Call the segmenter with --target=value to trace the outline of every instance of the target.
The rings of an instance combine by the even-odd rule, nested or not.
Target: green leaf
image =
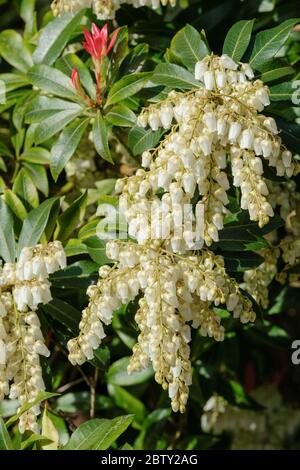
[[[10,190],[6,190],[4,195],[5,201],[10,208],[13,213],[17,216],[17,218],[23,221],[26,217],[27,215],[27,211],[24,205],[20,199],[14,192]]]
[[[69,441],[63,450],[105,450],[109,448],[128,427],[132,422],[134,417],[132,414],[119,417],[112,419],[114,420],[100,419],[94,419],[80,425],[72,435]]]
[[[295,88],[293,88],[293,82],[285,82],[274,86],[270,87],[270,97],[271,101],[287,101],[292,100],[292,97],[295,92]]]
[[[30,212],[28,216],[24,221],[23,225],[19,239],[19,244],[18,248],[19,254],[23,247],[28,247],[35,246],[39,241],[47,225],[50,213],[54,205],[60,204],[58,198],[52,198],[45,201],[35,209]]]
[[[187,25],[179,31],[177,33],[172,39],[170,48],[171,54],[174,54],[180,61],[180,62],[192,72],[194,72],[195,64],[209,54],[210,52],[205,42],[201,39],[201,35],[195,28],[190,25]]]
[[[66,46],[76,28],[78,27],[86,11],[82,8],[75,16],[70,13],[57,18],[47,24],[40,35],[37,47],[33,55],[34,64],[42,64],[52,65],[59,56]]]
[[[87,247],[88,252],[92,260],[96,262],[99,266],[106,264],[110,262],[109,258],[107,258],[106,253],[106,243],[102,240],[99,239],[98,236],[93,236],[86,239],[84,239],[84,243]]]
[[[35,134],[35,143],[38,144],[42,143],[46,141],[52,137],[60,131],[72,121],[81,114],[81,110],[73,111],[75,110],[64,110],[66,111],[61,111],[55,115],[54,115],[43,121],[37,126]]]
[[[59,394],[57,393],[52,393],[43,391],[39,391],[35,399],[30,402],[26,403],[20,407],[20,408],[16,415],[12,416],[6,423],[7,428],[19,420],[20,417],[34,406],[40,403],[53,397],[59,396]]]
[[[81,312],[73,307],[73,306],[62,300],[55,297],[51,302],[47,304],[40,307],[43,312],[44,312],[52,318],[60,323],[70,330],[74,334],[78,334],[78,327],[81,317]]]
[[[135,372],[129,375],[127,372],[127,368],[129,363],[130,357],[125,357],[118,360],[111,365],[106,375],[108,383],[115,385],[125,386],[129,386],[142,383],[148,381],[153,375],[153,371],[150,367],[144,370],[139,372]]]
[[[232,58],[236,62],[240,61],[245,53],[249,45],[252,31],[255,20],[241,20],[236,23],[231,27],[226,36],[223,47],[223,54],[226,54]]]
[[[132,111],[126,106],[122,104],[120,104],[111,108],[111,110],[105,115],[105,119],[111,124],[115,126],[126,127],[133,127],[135,124],[136,120],[136,116],[134,112]]]
[[[31,436],[27,439],[26,440],[21,442],[21,445],[20,450],[25,450],[32,446],[34,444],[38,442],[41,444],[45,445],[51,443],[51,439],[50,441],[46,436],[42,435],[35,434],[31,434]]]
[[[42,446],[43,450],[56,450],[58,449],[59,439],[59,435],[47,411],[46,406],[43,413],[42,422],[42,428],[41,432],[44,437],[50,441],[50,443]]]
[[[188,90],[196,87],[197,88],[201,87],[200,82],[195,79],[193,74],[178,65],[174,64],[170,64],[160,63],[155,69],[151,81],[156,84],[166,86],[175,89],[184,90]]]
[[[254,44],[252,53],[250,58],[249,63],[255,70],[260,66],[266,61],[274,57],[281,48],[285,43],[289,36],[292,28],[295,24],[299,22],[300,19],[294,18],[285,21],[280,25],[270,29],[259,32],[256,36]]]
[[[31,163],[40,164],[50,164],[51,156],[50,152],[44,148],[42,147],[31,147],[33,148],[26,149],[21,155],[20,159],[27,162]]]
[[[160,129],[156,131],[152,131],[151,129],[145,129],[141,127],[135,126],[130,132],[128,138],[128,144],[134,155],[139,155],[145,150],[153,148],[156,146],[164,132],[164,131]]]
[[[44,96],[39,96],[32,101],[30,108],[26,114],[25,119],[25,123],[38,123],[63,111],[74,111],[74,114],[77,110],[79,113],[82,109],[81,106],[73,102],[62,100],[58,98],[51,98]]]
[[[6,450],[12,450],[14,449],[12,441],[8,432],[5,424],[1,416],[0,419],[0,449],[1,451]]]
[[[148,56],[149,50],[149,45],[144,43],[137,45],[125,58],[122,63],[120,69],[120,76],[123,76],[131,74],[137,71],[141,68]]]
[[[130,393],[125,389],[119,386],[109,384],[108,389],[109,395],[112,396],[116,405],[123,410],[128,413],[133,413],[135,416],[135,420],[139,423],[143,423],[144,420],[147,414],[146,406],[140,400]]]
[[[39,200],[38,193],[34,184],[30,176],[26,173],[24,169],[21,169],[16,178],[13,187],[13,191],[21,198],[23,202],[27,202],[31,207],[37,207],[39,204]]]
[[[110,151],[108,141],[108,127],[103,119],[100,111],[98,111],[97,115],[94,121],[93,128],[93,139],[95,147],[99,155],[105,160],[111,163],[114,163]]]
[[[57,227],[55,233],[55,239],[58,239],[63,242],[66,242],[79,223],[84,217],[87,199],[87,192],[85,192],[80,196],[62,213],[58,219],[57,223]]]
[[[13,218],[11,212],[4,200],[0,196],[0,218],[1,222],[0,225],[0,254],[1,258],[3,258],[5,262],[15,262],[15,240]]]
[[[267,83],[290,75],[294,74],[295,70],[292,68],[288,62],[282,59],[271,59],[263,64],[259,69],[261,73],[261,80]]]
[[[75,91],[74,87],[70,78],[61,72],[61,71],[46,65],[37,65],[32,67],[28,73],[28,77],[32,84],[38,87],[43,90],[60,97],[76,100],[78,100],[78,97]]]
[[[111,87],[107,98],[106,107],[115,103],[117,103],[135,94],[142,89],[151,76],[151,72],[142,72],[140,73],[136,73],[126,76],[122,78]]]
[[[27,163],[25,161],[24,166],[25,172],[30,176],[37,189],[38,189],[47,197],[49,193],[49,189],[47,173],[45,167],[39,164]]]
[[[51,150],[51,163],[50,167],[52,175],[55,181],[56,181],[59,175],[64,168],[66,164],[75,152],[80,142],[89,122],[89,119],[81,119],[73,122],[67,127],[63,131],[60,135],[57,141],[53,146]]]
[[[0,55],[11,65],[22,72],[27,72],[29,68],[33,65],[32,57],[21,35],[13,30],[6,30],[0,33]]]
[[[1,73],[0,76],[0,80],[4,81],[5,87],[6,94],[12,91],[25,86],[28,85],[28,81],[26,76],[24,73],[24,75],[20,73]]]

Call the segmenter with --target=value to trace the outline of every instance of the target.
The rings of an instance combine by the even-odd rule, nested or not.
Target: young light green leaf
[[[80,425],[72,435],[69,441],[63,450],[105,450],[109,448],[128,427],[133,422],[134,415],[127,415],[115,418],[113,420],[103,419],[94,419]]]
[[[80,142],[89,122],[89,119],[81,119],[73,122],[63,130],[59,137],[57,141],[53,146],[51,150],[51,163],[50,167],[52,175],[55,181],[56,181],[59,175],[65,166],[76,150]]]
[[[13,30],[6,30],[0,33],[0,55],[11,65],[22,72],[27,72],[29,68],[33,66],[33,61],[30,53],[21,35]]]
[[[82,8],[75,16],[69,13],[57,18],[47,24],[40,35],[37,47],[33,55],[34,64],[42,64],[52,65],[59,56],[66,46],[76,28],[78,27],[86,11]]]
[[[0,419],[0,449],[1,451],[6,450],[12,450],[14,449],[12,440],[11,439],[5,424],[1,416]]]
[[[54,205],[60,204],[58,198],[52,198],[45,201],[40,205],[36,209],[32,210],[24,221],[20,235],[19,240],[19,244],[18,248],[19,254],[23,247],[28,247],[35,246],[39,241],[46,227],[50,213]]]
[[[144,86],[151,76],[151,72],[143,72],[139,73],[135,73],[122,78],[111,87],[107,98],[106,107],[113,104],[117,103],[135,94],[141,90]]]
[[[275,56],[278,51],[285,43],[289,36],[293,26],[300,21],[298,20],[300,19],[295,18],[287,20],[278,26],[270,29],[259,32],[256,37],[254,44],[252,53],[249,62],[250,65],[255,69],[262,65],[265,61],[270,59]]]
[[[85,192],[74,201],[61,215],[58,219],[57,223],[57,227],[55,233],[55,239],[58,239],[63,242],[66,242],[81,220],[83,219],[85,211],[87,199],[87,192]]]
[[[22,202],[28,203],[31,207],[36,208],[39,204],[39,198],[37,190],[30,176],[24,171],[26,170],[22,168],[18,174],[16,178],[12,190],[21,198]]]
[[[52,421],[47,411],[47,410],[46,406],[43,413],[42,422],[42,429],[41,431],[43,436],[50,440],[50,443],[42,446],[43,451],[44,450],[57,450],[58,448],[59,439],[59,435],[57,430]]]
[[[195,28],[190,25],[187,25],[179,31],[177,33],[174,37],[171,42],[170,50],[173,55],[178,58],[180,62],[192,72],[194,72],[196,62],[200,60],[204,57],[210,53],[210,52],[205,42],[201,39],[201,35]]]
[[[99,155],[105,160],[113,164],[113,160],[110,151],[108,141],[108,129],[107,125],[103,119],[101,114],[102,113],[98,112],[93,125],[93,139],[95,147]]]
[[[113,106],[110,110],[105,116],[105,119],[111,124],[115,126],[126,127],[133,127],[136,121],[136,117],[135,113],[126,106],[122,104],[118,104],[120,105]]]
[[[178,65],[174,64],[169,64],[161,63],[155,68],[151,81],[156,84],[166,86],[171,88],[183,90],[187,90],[191,89],[195,87],[198,88],[202,85],[195,79],[193,74]]]
[[[240,61],[245,53],[249,45],[252,31],[255,20],[241,20],[236,23],[231,27],[226,36],[223,47],[223,54],[226,54],[232,58],[236,62]]]
[[[32,67],[28,73],[28,77],[32,84],[38,87],[43,90],[60,97],[76,100],[78,100],[78,97],[73,86],[71,79],[60,71],[52,67],[45,65],[37,65]]]
[[[13,218],[10,210],[4,200],[0,196],[0,221],[1,219],[0,228],[0,257],[3,258],[5,262],[15,262],[15,242],[14,227]]]

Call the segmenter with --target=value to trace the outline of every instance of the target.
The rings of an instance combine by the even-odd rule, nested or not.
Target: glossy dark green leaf
[[[205,42],[202,40],[201,35],[195,28],[190,25],[187,25],[179,31],[173,38],[171,42],[170,50],[173,55],[186,67],[193,73],[194,72],[195,64],[209,54],[210,52]]]
[[[87,199],[87,191],[80,196],[62,213],[58,219],[57,223],[57,227],[55,233],[55,238],[63,242],[66,242],[81,220],[83,219],[85,211]]]
[[[0,221],[1,219],[0,228],[0,257],[6,262],[14,262],[15,258],[15,240],[13,219],[12,214],[9,208],[1,196],[0,199]]]
[[[150,129],[145,129],[141,127],[135,126],[130,132],[128,138],[128,142],[131,149],[134,155],[139,155],[145,150],[153,148],[156,146],[164,132],[160,129],[157,131],[153,131]]]
[[[39,241],[47,225],[50,213],[54,205],[59,204],[59,200],[56,198],[52,198],[45,201],[35,209],[31,211],[27,217],[24,221],[19,240],[18,248],[19,254],[23,247],[28,247],[35,246]]]
[[[52,137],[64,128],[77,117],[81,114],[81,110],[73,110],[67,109],[56,114],[46,119],[39,124],[36,129],[35,134],[35,142],[37,145],[42,143],[46,141]]]
[[[59,175],[75,152],[89,123],[89,119],[80,119],[76,120],[64,128],[57,141],[53,146],[51,150],[51,164],[50,166],[52,175],[56,182]]]
[[[252,31],[254,23],[254,20],[241,20],[236,23],[231,27],[226,36],[223,47],[223,54],[229,55],[233,60],[237,62],[241,60],[247,49],[249,45]]]
[[[276,27],[259,32],[256,36],[252,52],[249,63],[255,70],[265,62],[275,56],[278,51],[285,43],[289,36],[294,25],[299,22],[300,19],[294,18],[284,21],[283,23]]]
[[[80,425],[72,435],[69,441],[63,450],[105,450],[109,448],[128,427],[133,420],[134,416],[132,415],[127,415],[115,418],[113,420],[101,419],[94,419]]]
[[[122,127],[133,127],[136,121],[136,116],[134,112],[132,111],[127,107],[125,105],[119,104],[120,105],[113,106],[110,110],[105,116],[105,119],[111,124],[115,126]]]
[[[194,88],[198,88],[202,85],[195,79],[193,74],[178,65],[174,64],[169,64],[161,63],[155,68],[151,81],[156,84],[166,86],[175,89],[184,90],[188,90]]]
[[[25,169],[21,169],[16,178],[12,189],[22,200],[22,201],[26,203],[33,208],[38,207],[39,203],[39,198],[37,190],[30,176],[26,173]]]
[[[47,173],[45,167],[39,164],[29,163],[25,162],[23,165],[25,172],[29,175],[37,189],[38,189],[47,197],[49,193],[49,189],[48,178]]]
[[[59,56],[66,46],[75,30],[79,25],[86,11],[82,8],[75,16],[70,13],[57,18],[47,24],[45,28],[42,31],[40,35],[37,47],[34,53],[33,58],[35,64],[42,64],[52,65]]]
[[[95,147],[99,155],[105,160],[113,164],[113,161],[110,150],[108,140],[108,127],[101,114],[101,112],[98,112],[93,125],[93,139]]]
[[[45,65],[37,65],[32,67],[28,73],[28,77],[32,84],[37,87],[54,95],[69,99],[78,100],[78,97],[75,90],[70,77],[69,77],[64,74],[59,70],[49,66]]]
[[[111,87],[108,94],[106,105],[107,106],[117,103],[135,94],[140,91],[151,77],[151,73],[147,72],[143,72],[139,73],[135,73],[122,78]]]

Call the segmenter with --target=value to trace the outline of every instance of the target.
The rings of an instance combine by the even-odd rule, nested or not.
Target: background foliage
[[[257,19],[243,23],[243,41],[225,40],[224,52],[235,53],[239,61],[248,47],[259,50],[259,34],[262,43],[275,40],[276,32],[260,33],[268,28],[278,28],[278,42],[284,44],[281,57],[274,60],[276,45],[257,54],[254,65],[257,73],[271,88],[272,104],[268,110],[284,128],[283,138],[294,152],[300,153],[299,108],[291,103],[292,82],[300,78],[300,32],[296,27],[285,41],[299,14],[298,1],[183,0],[176,8],[163,8],[159,11],[122,7],[117,14],[116,22],[121,28],[110,73],[103,116],[96,112],[89,113],[76,94],[70,79],[72,68],[77,67],[84,87],[92,98],[94,90],[88,55],[76,45],[82,40],[81,28],[95,18],[89,12],[51,22],[53,18],[47,1],[1,1],[0,24],[1,79],[6,85],[6,102],[0,105],[0,209],[1,217],[0,238],[1,256],[6,262],[14,259],[15,251],[28,243],[28,238],[33,243],[57,238],[64,243],[68,257],[68,268],[51,276],[53,301],[38,311],[52,356],[43,369],[49,395],[38,397],[47,401],[43,417],[43,438],[27,434],[22,439],[15,426],[15,418],[0,422],[0,448],[32,448],[51,445],[51,440],[66,448],[104,449],[112,446],[139,449],[211,449],[231,447],[231,435],[226,433],[219,435],[201,430],[202,407],[213,394],[221,395],[233,406],[263,414],[264,406],[250,394],[256,387],[271,385],[278,390],[284,403],[299,408],[300,368],[291,365],[291,341],[300,337],[298,299],[298,287],[283,286],[274,280],[270,290],[270,309],[259,313],[259,320],[252,326],[242,326],[223,313],[227,333],[224,342],[219,344],[196,333],[192,341],[193,379],[187,413],[183,415],[171,413],[166,393],[154,382],[151,369],[128,377],[126,370],[131,349],[138,334],[134,323],[135,303],[130,303],[118,311],[96,358],[82,367],[73,368],[66,359],[66,343],[77,331],[82,308],[86,305],[86,288],[97,279],[97,268],[106,262],[105,243],[98,238],[95,231],[100,218],[95,209],[103,203],[115,204],[117,199],[112,194],[115,178],[130,173],[139,166],[139,156],[144,149],[156,145],[162,134],[135,127],[136,114],[144,103],[154,101],[164,87],[189,88],[195,61],[196,45],[200,31],[204,53],[207,43],[216,54],[221,53],[226,32],[239,20]],[[236,220],[226,226],[219,244],[231,272],[240,280],[243,270],[257,266],[262,260],[255,252],[265,245],[261,235],[236,207]],[[68,177],[63,168],[79,149],[93,158],[95,181],[78,181],[74,175]],[[18,405],[10,400],[0,403],[0,413],[5,420],[14,415]],[[279,445],[300,449],[300,430]],[[274,218],[265,233],[279,227],[283,231],[281,218]],[[92,132],[95,149],[86,140],[88,132]],[[155,68],[151,86],[144,87]],[[164,57],[172,64],[162,65]]]

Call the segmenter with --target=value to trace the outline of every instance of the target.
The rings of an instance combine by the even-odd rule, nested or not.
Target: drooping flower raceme
[[[7,396],[12,399],[18,399],[21,405],[33,401],[39,392],[45,389],[39,355],[48,357],[50,353],[45,344],[38,316],[36,312],[39,304],[46,304],[51,300],[50,283],[48,279],[49,275],[66,266],[66,257],[60,242],[56,241],[45,245],[38,245],[32,248],[23,248],[17,263],[6,263],[0,270],[0,400]],[[40,411],[39,406],[35,406],[20,417],[19,426],[20,431],[30,430],[34,432],[39,431],[36,418]]]
[[[155,9],[159,8],[162,4],[164,6],[170,4],[171,6],[175,6],[177,0],[54,0],[52,4],[52,10],[54,15],[57,16],[67,13],[75,13],[83,8],[92,8],[98,19],[102,20],[113,19],[117,10],[119,9],[122,4],[129,4],[137,8],[146,6]]]
[[[191,383],[191,371],[189,343],[191,339],[191,327],[199,329],[202,335],[207,335],[220,342],[224,337],[224,329],[214,308],[225,304],[234,317],[245,323],[255,320],[255,316],[250,301],[243,297],[236,282],[226,274],[223,258],[207,250],[203,250],[199,255],[176,257],[157,242],[141,245],[118,241],[109,241],[107,245],[107,255],[117,263],[112,267],[106,266],[100,267],[98,284],[87,289],[90,300],[88,307],[83,311],[79,336],[68,343],[70,362],[81,364],[88,359],[93,359],[93,350],[97,348],[105,335],[103,325],[111,324],[113,312],[136,297],[139,293],[143,293],[135,319],[140,330],[138,341],[134,348],[128,371],[139,371],[152,364],[155,374],[155,379],[168,391],[174,411],[184,411],[188,395],[188,387]]]
[[[215,57],[208,56],[195,66],[195,77],[203,82],[204,87],[185,93],[171,92],[166,100],[150,106],[141,113],[137,123],[144,127],[148,125],[154,130],[163,128],[170,131],[159,146],[151,151],[144,151],[142,164],[146,171],[139,170],[136,175],[121,183],[122,197],[129,225],[129,233],[137,239],[151,237],[151,233],[139,229],[152,219],[150,212],[155,204],[170,226],[169,242],[175,252],[182,252],[186,249],[198,249],[202,240],[195,240],[196,229],[200,222],[204,217],[202,244],[210,245],[214,241],[218,241],[218,231],[223,228],[223,219],[227,212],[229,181],[225,171],[230,163],[233,180],[233,185],[241,189],[241,208],[249,211],[250,219],[257,222],[262,228],[273,214],[273,209],[268,199],[269,192],[263,173],[263,165],[267,164],[275,168],[277,175],[291,177],[295,170],[291,152],[283,146],[274,119],[259,113],[270,103],[268,89],[260,80],[250,81],[254,74],[247,64],[237,64],[227,56]],[[183,227],[183,240],[179,242],[174,231],[181,224],[180,219],[183,205],[191,204],[198,192],[200,196],[194,212],[190,214],[191,229],[186,231]],[[163,196],[156,193],[163,190]],[[157,220],[154,225],[158,226]]]

